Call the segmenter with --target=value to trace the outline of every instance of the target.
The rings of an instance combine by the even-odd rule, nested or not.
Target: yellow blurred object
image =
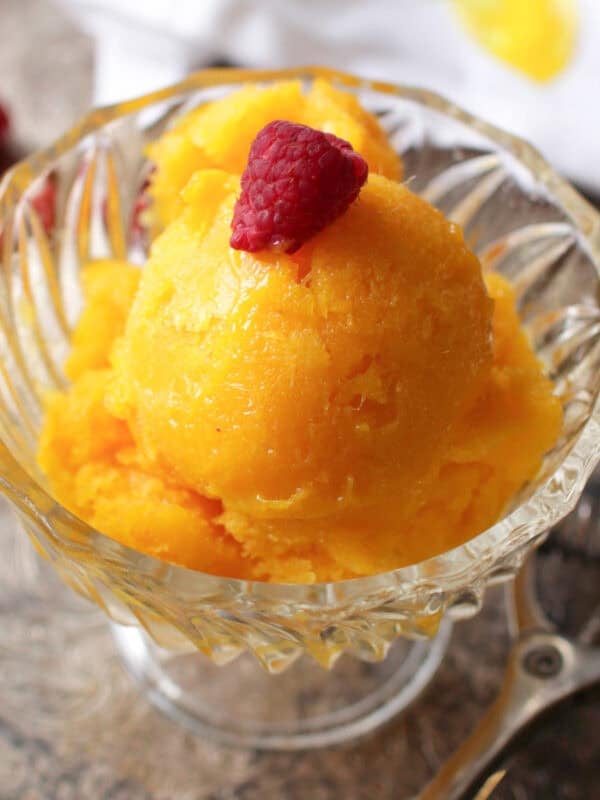
[[[538,81],[547,81],[559,74],[569,63],[574,52],[578,26],[577,0],[451,0],[466,28],[472,33],[480,44],[495,55]]]

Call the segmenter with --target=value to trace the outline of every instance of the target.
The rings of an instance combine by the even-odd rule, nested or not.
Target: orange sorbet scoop
[[[370,164],[369,179],[349,208],[292,254],[269,249],[251,253],[228,246],[243,165],[232,125],[263,125],[275,116],[273,97],[253,87],[193,114],[155,146],[158,164],[152,190],[162,232],[153,243],[149,259],[142,271],[118,261],[90,264],[83,275],[86,302],[67,365],[72,387],[49,398],[38,458],[59,500],[98,529],[132,547],[169,561],[216,574],[282,582],[327,581],[366,575],[413,563],[462,543],[495,522],[519,487],[534,476],[561,429],[561,408],[520,326],[510,285],[497,275],[483,278],[479,261],[465,244],[461,230],[396,180],[398,164],[374,119],[344,95],[319,82],[308,96],[292,81],[270,90],[280,104],[288,102],[305,124],[318,117],[326,128],[352,142]],[[186,184],[173,194],[164,190]]]

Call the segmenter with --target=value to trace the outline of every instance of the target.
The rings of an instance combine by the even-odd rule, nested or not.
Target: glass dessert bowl
[[[487,584],[512,578],[530,548],[572,508],[600,455],[598,392],[600,381],[600,218],[528,145],[488,126],[440,98],[423,91],[374,83],[319,68],[272,72],[208,70],[156,94],[92,113],[55,145],[16,166],[2,181],[0,199],[3,265],[0,400],[2,443],[2,486],[36,547],[51,560],[66,583],[107,611],[124,664],[158,707],[187,726],[227,743],[283,749],[331,744],[368,731],[405,707],[426,684],[443,656],[451,619],[476,613]],[[142,263],[149,243],[138,221],[139,198],[150,171],[144,148],[186,111],[225,95],[246,82],[271,82],[292,77],[308,82],[322,76],[357,94],[362,105],[376,115],[402,160],[409,185],[464,229],[466,239],[484,266],[507,276],[516,290],[522,322],[562,401],[564,416],[562,433],[536,478],[519,493],[501,521],[466,544],[415,565],[360,579],[304,585],[265,583],[223,578],[175,566],[125,547],[82,522],[52,498],[35,458],[46,391],[66,385],[62,367],[82,304],[80,269],[88,260],[111,257]]]

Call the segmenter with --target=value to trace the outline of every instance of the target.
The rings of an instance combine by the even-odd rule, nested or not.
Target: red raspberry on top
[[[356,198],[367,177],[368,169],[367,162],[346,141],[306,126],[285,121],[274,121],[265,126],[258,134],[251,147],[247,165],[241,180],[242,191],[234,210],[230,243],[233,248],[254,252],[266,248],[277,249],[291,253],[343,213]]]

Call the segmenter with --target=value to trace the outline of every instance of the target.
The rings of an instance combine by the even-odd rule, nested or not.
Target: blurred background
[[[214,64],[271,67],[306,63],[330,65],[369,77],[414,84],[438,91],[482,117],[532,141],[559,170],[591,195],[600,195],[600,105],[596,100],[600,84],[600,4],[595,0],[331,0],[116,0],[1,0],[0,29],[2,37],[0,99],[9,117],[11,146],[28,149],[48,142],[88,106],[110,103],[167,85],[195,69]],[[8,147],[5,120],[4,147]]]
[[[414,84],[441,92],[469,110],[532,141],[561,172],[592,198],[600,198],[600,2],[596,0],[239,0],[0,0],[0,172],[19,156],[49,143],[92,105],[110,103],[161,87],[202,66],[228,64],[252,67],[272,67],[309,63],[333,66],[373,78]],[[3,540],[0,582],[0,800],[256,800],[264,798],[315,800],[394,800],[412,795],[467,733],[497,692],[503,670],[508,640],[500,591],[492,591],[480,616],[457,627],[447,659],[422,700],[390,728],[343,751],[271,755],[230,751],[191,737],[154,713],[122,672],[100,614],[75,597],[35,556],[24,536]],[[553,715],[514,755],[493,800],[569,800],[599,796],[600,766],[597,731],[600,720],[599,697],[577,699]],[[547,568],[548,592],[561,612],[570,613],[557,572]],[[1,507],[0,524],[11,537],[14,526]],[[56,624],[45,624],[47,605]]]

